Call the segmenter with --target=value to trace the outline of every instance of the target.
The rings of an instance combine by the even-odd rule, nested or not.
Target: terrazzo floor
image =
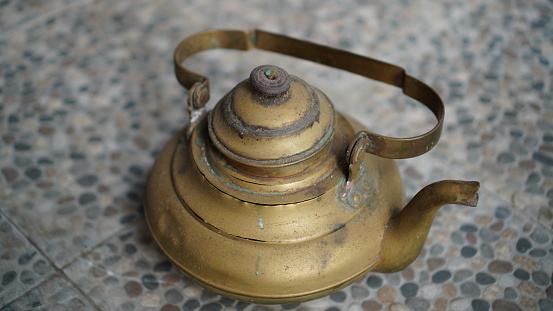
[[[92,1],[88,0],[18,1],[1,0],[0,5],[0,309],[5,310],[329,310],[553,310],[553,1],[500,0],[386,1],[206,1],[148,0]],[[236,301],[206,291],[178,272],[156,248],[145,224],[141,202],[147,175],[161,146],[187,122],[186,93],[177,83],[172,68],[172,50],[181,39],[193,33],[212,28],[264,29],[353,51],[405,67],[407,72],[434,87],[446,103],[446,121],[441,141],[434,150],[418,158],[398,161],[409,198],[429,182],[444,179],[479,180],[482,185],[478,207],[445,206],[438,214],[421,256],[406,270],[391,274],[370,273],[354,284],[330,296],[301,304],[265,306]],[[195,56],[186,63],[196,71],[207,74],[212,80],[212,107],[214,102],[247,76],[252,68],[267,63],[278,65],[325,91],[338,110],[354,116],[384,135],[411,136],[432,128],[433,114],[402,96],[398,90],[349,74],[270,53],[215,51]]]

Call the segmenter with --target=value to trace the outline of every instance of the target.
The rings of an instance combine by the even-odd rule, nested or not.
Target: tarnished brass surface
[[[203,176],[192,158],[192,146],[178,142],[184,133],[178,133],[161,153],[154,167],[149,181],[146,201],[147,219],[156,241],[177,267],[203,285],[208,285],[213,290],[231,297],[261,303],[285,303],[308,300],[326,295],[347,285],[370,270],[379,260],[380,245],[387,221],[394,209],[401,209],[404,203],[404,196],[399,174],[393,161],[375,157],[368,163],[366,169],[375,178],[370,185],[361,185],[367,193],[377,194],[367,204],[367,208],[357,209],[349,206],[342,190],[345,185],[345,171],[338,171],[335,186],[316,198],[296,203],[277,205],[264,205],[249,203],[237,199],[219,190]],[[391,187],[381,187],[379,175],[387,175],[386,182],[395,185]],[[340,117],[340,126],[346,126],[346,120]],[[351,127],[348,131],[350,137],[355,133]]]
[[[457,204],[476,207],[478,200],[479,183],[474,181],[459,181],[445,180],[430,184],[418,192],[408,204],[402,210],[399,214],[391,218],[387,225],[386,233],[382,242],[381,258],[379,263],[373,270],[380,272],[394,272],[399,271],[405,268],[415,259],[414,254],[419,254],[423,246],[427,236],[435,215],[439,208],[447,204]]]
[[[326,96],[295,76],[291,76],[291,86],[287,92],[279,96],[268,96],[258,95],[253,89],[249,79],[243,81],[224,97],[209,116],[209,133],[211,140],[224,155],[244,164],[259,167],[276,167],[299,162],[320,151],[331,139],[334,128],[334,109]]]
[[[206,105],[209,98],[209,78],[186,69],[182,64],[186,58],[196,53],[210,49],[223,48],[241,50],[247,50],[255,48],[279,53],[319,63],[351,72],[378,81],[401,88],[406,95],[422,103],[432,111],[438,120],[437,124],[429,131],[421,135],[409,138],[393,138],[384,136],[364,130],[367,141],[366,151],[382,157],[399,159],[413,157],[421,155],[433,148],[440,138],[444,115],[444,107],[441,99],[432,88],[406,73],[403,68],[349,52],[256,29],[247,31],[223,30],[212,30],[193,35],[182,41],[177,47],[174,54],[175,73],[178,80],[185,88],[190,89],[188,100],[188,105],[197,109]]]
[[[149,177],[145,202],[146,218],[155,240],[162,250],[179,269],[207,288],[230,297],[260,303],[287,303],[304,301],[327,295],[348,285],[369,271],[391,272],[403,269],[417,257],[423,245],[436,212],[444,204],[477,205],[478,182],[442,181],[427,186],[404,207],[403,187],[396,164],[390,159],[414,156],[427,152],[438,141],[443,120],[443,102],[429,87],[404,73],[403,69],[346,52],[260,31],[211,31],[192,36],[181,43],[175,53],[176,74],[181,84],[190,89],[188,101],[191,118],[189,125],[173,137],[160,153]],[[255,68],[250,76],[220,100],[212,111],[206,112],[204,106],[209,95],[207,78],[187,70],[181,63],[187,56],[206,49],[218,47],[240,49],[260,48],[317,61],[401,87],[407,95],[419,100],[433,111],[439,122],[429,133],[406,139],[388,138],[368,131],[358,123],[337,112],[328,98],[320,91],[277,67],[267,66]]]

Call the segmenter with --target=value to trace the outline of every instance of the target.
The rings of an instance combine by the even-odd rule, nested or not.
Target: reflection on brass
[[[440,136],[445,109],[440,98],[430,87],[410,76],[401,68],[347,52],[258,30],[246,31],[215,30],[196,34],[182,41],[175,51],[175,66],[177,79],[188,91],[190,123],[172,138],[160,153],[149,178],[145,203],[146,217],[154,238],[162,250],[178,268],[204,287],[233,298],[259,303],[288,303],[305,301],[327,295],[349,285],[369,271],[390,272],[402,270],[419,256],[436,211],[445,204],[477,205],[479,182],[440,181],[423,188],[405,207],[403,186],[394,159],[421,155],[433,148]],[[427,106],[438,119],[436,126],[427,133],[411,138],[390,138],[373,133],[335,110],[329,99],[319,90],[276,66],[266,65],[255,68],[250,76],[221,99],[212,111],[206,112],[205,105],[209,98],[209,79],[185,68],[182,64],[189,55],[212,48],[226,48],[244,50],[255,48],[277,52],[325,64],[402,88],[405,94]]]

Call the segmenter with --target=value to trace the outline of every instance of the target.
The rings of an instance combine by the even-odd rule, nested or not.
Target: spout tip
[[[459,204],[460,204],[472,207],[476,207],[478,203],[479,198],[478,193],[475,193],[474,196],[469,199],[461,199],[456,203]]]
[[[476,207],[479,200],[478,190],[480,189],[480,183],[477,181],[457,181],[460,188],[459,193],[456,204],[460,204],[472,207]]]

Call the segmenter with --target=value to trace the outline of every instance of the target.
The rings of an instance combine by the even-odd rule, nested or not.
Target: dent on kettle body
[[[478,182],[444,181],[423,188],[404,208],[404,191],[398,168],[393,159],[417,156],[430,150],[437,143],[443,122],[443,104],[435,92],[423,83],[409,76],[400,68],[346,52],[258,30],[244,32],[219,30],[201,33],[185,39],[175,50],[175,67],[178,81],[190,90],[188,100],[191,122],[168,143],[160,153],[148,181],[145,209],[149,227],[159,247],[179,269],[203,286],[226,296],[258,303],[289,303],[305,301],[327,295],[348,285],[369,271],[390,272],[401,270],[418,256],[437,210],[444,204],[476,205]],[[402,88],[405,94],[425,104],[438,118],[437,126],[425,134],[405,139],[389,138],[370,132],[357,122],[339,113],[324,93],[278,67],[270,65],[260,66],[219,101],[213,110],[208,112],[204,107],[209,97],[209,79],[182,67],[182,61],[190,55],[209,48],[232,48],[246,50],[255,47],[320,62]],[[328,55],[323,60],[315,55]]]

